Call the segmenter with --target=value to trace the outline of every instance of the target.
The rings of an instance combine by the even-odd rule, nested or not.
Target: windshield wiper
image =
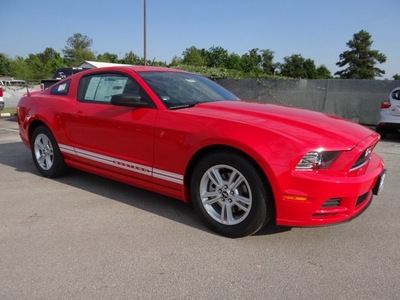
[[[194,107],[197,103],[192,103],[188,104],[182,104],[169,107],[170,110],[172,110],[186,108]]]

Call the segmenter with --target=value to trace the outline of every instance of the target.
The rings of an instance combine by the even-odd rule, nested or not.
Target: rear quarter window
[[[69,90],[70,82],[70,80],[54,85],[51,89],[50,94],[53,95],[67,95]]]

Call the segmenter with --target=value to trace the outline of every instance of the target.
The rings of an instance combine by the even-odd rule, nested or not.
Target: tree
[[[394,81],[395,80],[400,80],[400,73],[396,74],[393,76]]]
[[[316,78],[314,79],[327,79],[332,78],[331,72],[329,70],[325,65],[322,65],[318,67],[316,71]]]
[[[171,67],[178,66],[182,64],[182,58],[178,57],[179,56],[174,56],[171,61],[170,65]]]
[[[121,60],[118,62],[124,64],[137,65],[143,65],[143,59],[141,58],[137,55],[131,51],[127,53],[126,53],[122,60]]]
[[[378,63],[382,63],[386,62],[386,56],[378,51],[376,50],[371,50],[371,46],[373,42],[371,39],[371,35],[364,29],[353,35],[353,39],[348,41],[346,45],[351,49],[342,53],[339,55],[340,61],[336,63],[337,66],[342,67],[348,66],[343,70],[336,72],[335,75],[339,75],[343,79],[374,79],[376,76],[380,77],[386,72],[374,66]]]
[[[61,57],[60,53],[56,52],[53,48],[46,48],[44,52],[37,54],[42,63],[43,63],[45,71],[47,76],[41,78],[45,78],[49,76],[54,73],[55,70],[65,65],[64,59]]]
[[[242,54],[240,66],[241,64],[241,70],[246,73],[250,73],[257,74],[261,73],[262,69],[261,70],[262,56],[258,53],[259,51],[258,47],[253,49],[249,50],[249,52],[243,55]]]
[[[206,50],[204,49],[199,49],[194,46],[191,47],[186,49],[183,53],[183,58],[182,62],[187,65],[198,66],[206,66],[207,60]]]
[[[288,57],[284,57],[284,62],[280,66],[281,71],[280,74],[281,76],[294,78],[305,79],[313,79],[317,78],[317,70],[314,61],[310,59],[305,59],[299,54],[295,54]]]
[[[23,57],[17,56],[11,63],[11,70],[12,76],[19,79],[23,79],[28,80],[32,79],[32,71]]]
[[[10,76],[11,74],[11,61],[5,54],[1,53],[0,54],[0,75],[6,76]]]
[[[221,47],[211,47],[206,53],[206,62],[208,67],[215,68],[226,68],[227,63],[229,56],[228,51]]]
[[[62,51],[69,65],[73,66],[78,64],[86,60],[95,60],[95,54],[91,51],[91,47],[93,42],[89,37],[80,33],[76,33],[72,37],[67,38],[67,45]]]
[[[274,57],[274,52],[268,49],[264,50],[261,50],[261,61],[262,59],[261,65],[265,74],[270,75],[274,75],[275,73],[276,65],[273,61]]]
[[[118,63],[118,55],[109,53],[110,52],[106,52],[103,54],[101,54],[97,56],[97,61],[106,62],[114,63]]]
[[[241,58],[238,54],[234,53],[232,53],[228,56],[225,67],[228,69],[236,70],[240,70],[240,66]]]
[[[29,54],[28,58],[25,61],[29,70],[29,76],[27,77],[23,77],[24,79],[35,80],[39,80],[43,78],[47,78],[50,72],[46,71],[46,66],[43,62],[38,54]]]

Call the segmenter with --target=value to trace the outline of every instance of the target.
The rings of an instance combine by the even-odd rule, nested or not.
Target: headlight
[[[341,152],[337,151],[313,151],[306,154],[305,154],[299,162],[296,167],[296,170],[312,170],[325,169],[329,168],[332,163],[334,162]]]

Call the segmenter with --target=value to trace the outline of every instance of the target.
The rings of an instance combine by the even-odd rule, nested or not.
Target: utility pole
[[[144,0],[144,66],[148,65],[147,64],[147,34],[146,21],[147,15],[146,10],[146,0]]]

